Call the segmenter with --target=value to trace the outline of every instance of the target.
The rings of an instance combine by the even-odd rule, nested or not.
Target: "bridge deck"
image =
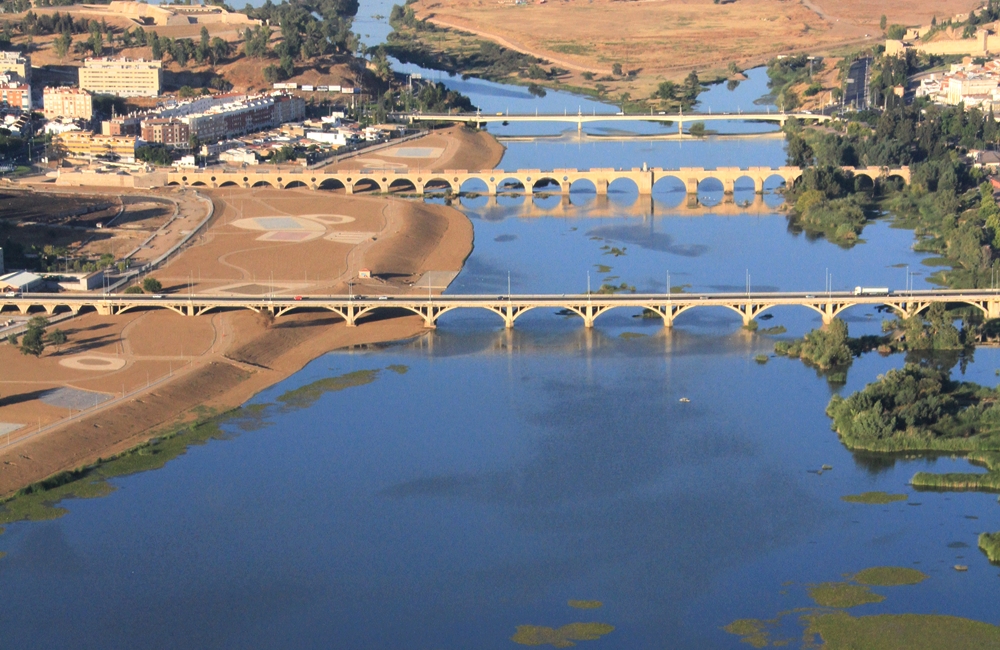
[[[877,295],[856,295],[852,292],[798,293],[626,294],[610,295],[588,294],[554,295],[472,295],[356,297],[351,296],[245,297],[202,295],[166,295],[161,297],[128,295],[34,294],[0,297],[0,313],[16,311],[25,314],[42,311],[51,315],[63,311],[77,312],[92,310],[105,315],[119,314],[136,309],[165,308],[184,315],[195,316],[222,309],[249,309],[269,312],[278,317],[300,309],[325,309],[340,315],[351,327],[360,318],[376,310],[390,308],[410,311],[423,317],[427,327],[433,327],[442,314],[457,309],[485,309],[499,315],[510,328],[521,314],[540,308],[564,309],[579,315],[589,328],[601,314],[617,308],[635,308],[649,310],[663,319],[664,325],[671,326],[675,317],[687,310],[700,307],[724,307],[735,311],[747,325],[766,310],[785,305],[806,307],[820,314],[824,322],[829,322],[842,311],[856,305],[883,305],[906,317],[915,315],[935,303],[964,303],[979,309],[989,318],[1000,318],[1000,293],[992,290],[927,290]]]

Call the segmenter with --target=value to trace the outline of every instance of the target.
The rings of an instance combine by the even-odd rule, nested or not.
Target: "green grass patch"
[[[908,497],[906,494],[891,494],[881,491],[872,491],[854,495],[841,496],[841,500],[851,503],[855,503],[877,505],[881,505],[901,501],[906,501]]]
[[[847,608],[884,601],[885,597],[870,590],[867,586],[854,584],[846,582],[829,582],[811,586],[808,590],[809,595],[820,607]]]
[[[787,328],[783,326],[779,325],[771,327],[757,330],[757,333],[763,335],[778,335],[783,334],[787,332]]]
[[[863,570],[853,576],[852,579],[862,585],[877,586],[896,586],[917,584],[929,578],[926,574],[918,570],[905,567],[890,567],[874,567]]]
[[[594,600],[568,600],[568,606],[579,609],[596,609],[603,606],[603,602]]]
[[[825,650],[845,650],[852,649],[877,650],[940,650],[944,648],[961,648],[965,650],[990,649],[1000,647],[1000,627],[986,623],[952,616],[913,614],[891,615],[887,614],[870,616],[853,617],[843,611],[809,617],[809,622],[806,632],[807,636],[820,635]]]

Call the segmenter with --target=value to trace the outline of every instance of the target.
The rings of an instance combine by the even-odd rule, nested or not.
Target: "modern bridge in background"
[[[397,121],[407,121],[411,124],[421,122],[457,122],[481,126],[491,123],[503,123],[552,122],[576,124],[580,131],[584,123],[601,122],[633,122],[640,121],[678,124],[678,128],[681,132],[684,124],[702,123],[714,121],[741,121],[772,122],[784,126],[789,119],[810,120],[817,122],[826,122],[832,120],[833,116],[807,112],[693,113],[607,114],[585,114],[581,112],[520,114],[500,113],[491,114],[478,112],[474,113],[399,113],[391,114],[391,118]]]
[[[648,315],[661,318],[665,327],[671,327],[678,316],[691,309],[709,307],[727,308],[739,314],[745,326],[769,309],[781,306],[801,306],[819,313],[826,325],[844,310],[857,305],[882,305],[905,317],[915,316],[934,303],[966,304],[979,309],[989,319],[1000,318],[1000,290],[922,290],[882,295],[856,295],[851,292],[798,292],[674,294],[624,294],[508,295],[418,295],[367,297],[339,296],[282,296],[248,297],[199,294],[151,296],[145,295],[28,294],[18,297],[0,296],[0,313],[44,314],[95,312],[102,315],[116,315],[139,309],[164,308],[186,316],[197,316],[222,310],[247,309],[280,317],[301,310],[326,310],[337,314],[352,328],[359,320],[379,310],[409,311],[422,317],[427,328],[433,328],[443,314],[460,309],[482,309],[497,314],[510,329],[521,315],[536,309],[560,310],[581,317],[589,329],[601,314],[620,308],[648,310]]]

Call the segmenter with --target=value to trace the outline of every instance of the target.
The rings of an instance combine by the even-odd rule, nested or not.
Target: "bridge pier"
[[[731,178],[723,179],[724,194],[731,197],[734,193],[735,180]]]
[[[596,194],[599,196],[606,196],[608,192],[608,183],[607,179],[596,179],[593,181],[596,189]]]

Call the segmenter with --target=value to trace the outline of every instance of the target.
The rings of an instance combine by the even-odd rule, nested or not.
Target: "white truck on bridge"
[[[890,289],[886,287],[865,287],[857,286],[852,293],[856,296],[881,296],[890,294]]]

